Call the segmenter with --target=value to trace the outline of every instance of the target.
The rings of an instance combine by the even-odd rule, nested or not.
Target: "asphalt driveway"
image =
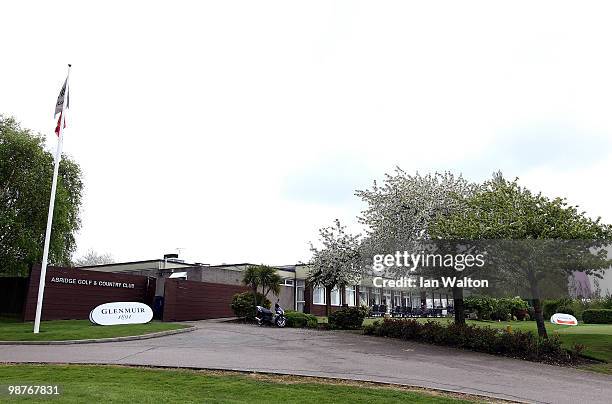
[[[0,362],[99,363],[183,367],[237,370],[338,378],[402,384],[484,395],[518,401],[556,403],[610,403],[612,396],[612,377],[579,370],[492,356],[483,354],[397,340],[365,336],[347,332],[335,332],[285,328],[281,329],[212,321],[195,322],[199,329],[188,333],[138,341],[72,345],[0,345]]]

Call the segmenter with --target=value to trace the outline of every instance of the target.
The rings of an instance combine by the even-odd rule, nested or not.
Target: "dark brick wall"
[[[234,314],[230,306],[232,298],[234,294],[244,292],[249,290],[245,286],[183,280],[173,279],[165,279],[164,304],[163,321],[183,321],[229,317],[233,317]]]
[[[307,284],[305,286],[305,297],[304,312],[318,316],[325,316],[326,309],[326,305],[319,305],[313,303],[313,289],[311,285]],[[341,302],[343,305],[345,302],[345,288],[341,288],[340,292]],[[356,306],[359,306],[359,285],[356,288]],[[331,312],[333,312],[340,309],[342,306],[331,306]],[[327,293],[325,298],[328,298]]]
[[[22,316],[25,301],[28,290],[28,277],[0,277],[0,314],[8,314],[14,316]]]
[[[97,306],[104,303],[122,301],[132,301],[145,303],[151,306],[155,291],[155,279],[142,276],[74,269],[73,268],[47,267],[42,316],[42,320],[75,319],[88,319],[90,311]],[[40,275],[40,266],[35,266],[31,273],[24,310],[24,321],[33,321],[35,317]],[[81,283],[68,283],[50,282],[54,278],[64,278],[73,279]],[[121,284],[121,287],[100,285],[100,282],[112,282]],[[133,287],[122,287],[124,286],[133,285]]]

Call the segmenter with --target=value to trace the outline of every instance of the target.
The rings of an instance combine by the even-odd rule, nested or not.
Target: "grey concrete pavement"
[[[492,356],[483,354],[397,340],[364,336],[346,332],[331,332],[296,329],[262,328],[250,325],[218,322],[199,322],[197,331],[148,340],[64,346],[24,346],[10,345],[0,346],[0,362],[98,363],[224,369],[328,377],[401,384],[483,395],[517,401],[555,403],[612,403],[612,377],[579,370]]]

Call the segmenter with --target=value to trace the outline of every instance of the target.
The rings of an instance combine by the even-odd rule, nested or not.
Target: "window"
[[[393,295],[393,306],[398,307],[398,306],[402,306],[401,292],[394,292]]]
[[[364,306],[368,306],[369,304],[369,294],[368,289],[369,288],[361,286],[359,290],[359,297],[360,305]]]
[[[426,300],[426,307],[429,308],[433,308],[433,299],[429,297],[427,297]]]
[[[316,286],[313,290],[313,304],[324,305],[326,304],[325,299],[325,288],[322,286]]]
[[[304,297],[305,281],[303,280],[297,280],[296,283],[296,309],[299,313],[304,311],[305,298]]]
[[[381,304],[381,289],[379,288],[373,288],[373,292],[371,295],[371,304],[375,304],[377,305]]]
[[[391,296],[391,291],[386,289],[383,292],[383,303],[381,303],[389,307],[392,303]]]
[[[288,286],[294,286],[294,279],[290,278],[286,278],[282,280],[281,285]]]
[[[345,303],[349,306],[355,306],[356,302],[356,290],[355,286],[347,286],[345,289]]]
[[[405,292],[403,299],[403,307],[412,307],[411,304],[411,297],[410,293],[406,294]]]
[[[331,305],[336,306],[340,306],[340,291],[338,287],[334,287],[331,292]]]

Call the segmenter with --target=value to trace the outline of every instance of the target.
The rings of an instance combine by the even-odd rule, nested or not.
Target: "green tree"
[[[257,291],[260,284],[259,270],[257,266],[248,266],[244,273],[242,283],[251,288],[251,290],[255,304],[256,305],[258,304]]]
[[[262,294],[266,297],[270,292],[276,296],[280,295],[280,284],[282,279],[275,268],[269,266],[263,265],[259,265],[259,276],[260,280],[259,282],[262,289]]]
[[[244,284],[250,287],[253,295],[253,299],[257,306],[261,304],[260,298],[258,294],[258,290],[261,286],[261,295],[265,297],[270,293],[272,293],[277,296],[280,294],[280,283],[282,280],[276,269],[262,264],[263,265],[252,265],[247,267],[243,276],[243,284]]]
[[[41,262],[53,172],[54,156],[44,149],[44,138],[20,127],[19,123],[14,120],[0,115],[0,275],[27,275],[30,265]],[[80,226],[79,212],[83,185],[79,165],[66,156],[62,156],[59,172],[49,255],[49,264],[62,265],[69,265],[71,256],[76,247],[75,234]]]
[[[609,225],[600,223],[600,219],[592,220],[574,206],[569,206],[564,198],[549,199],[540,193],[535,194],[518,184],[517,180],[508,181],[502,177],[501,173],[496,173],[492,180],[485,183],[483,189],[467,199],[464,209],[449,215],[440,215],[430,227],[430,231],[433,236],[445,239],[488,240],[503,239],[489,244],[498,250],[491,256],[504,264],[498,257],[503,256],[508,264],[508,282],[525,286],[532,297],[539,336],[547,337],[542,311],[541,298],[541,288],[553,278],[563,279],[567,285],[567,277],[575,270],[583,270],[590,274],[596,274],[609,264],[602,251],[591,253],[592,249],[600,247],[603,240],[609,240],[612,233]]]

